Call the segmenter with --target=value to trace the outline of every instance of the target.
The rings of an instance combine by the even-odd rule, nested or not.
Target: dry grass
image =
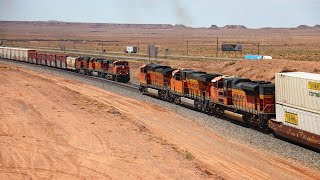
[[[5,26],[0,27],[0,37],[11,39],[20,38],[29,39],[33,38],[52,39],[65,39],[82,40],[84,41],[74,43],[69,41],[51,42],[17,42],[9,43],[6,45],[20,46],[58,48],[62,45],[69,49],[75,49],[91,51],[100,51],[104,50],[108,53],[117,52],[123,53],[127,45],[139,45],[141,54],[146,55],[148,44],[156,44],[159,48],[159,56],[163,58],[167,55],[187,55],[187,41],[189,42],[188,53],[191,56],[197,56],[216,57],[216,38],[219,37],[219,48],[222,42],[234,43],[239,42],[244,43],[244,49],[243,54],[239,53],[225,53],[219,52],[218,57],[241,57],[245,54],[258,54],[258,49],[257,44],[260,43],[260,54],[273,56],[276,59],[301,60],[318,61],[320,53],[320,29],[259,29],[255,30],[249,29],[204,29],[175,28],[169,29],[145,29],[137,27],[131,28],[122,28],[103,26],[81,25],[74,24],[60,25],[27,24],[20,24],[10,23]],[[87,42],[84,40],[101,40],[110,41],[105,43],[93,42]]]

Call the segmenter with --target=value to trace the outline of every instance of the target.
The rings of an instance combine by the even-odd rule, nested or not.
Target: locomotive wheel
[[[165,94],[165,92],[161,90],[160,89],[159,94],[160,99],[165,100],[166,99]]]
[[[181,98],[179,96],[175,96],[177,97],[174,97],[174,103],[178,105],[181,104]]]
[[[194,104],[195,106],[198,111],[202,111],[202,106],[200,101],[196,99],[194,102]]]

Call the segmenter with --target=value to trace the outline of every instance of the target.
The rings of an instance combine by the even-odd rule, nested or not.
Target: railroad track
[[[0,59],[0,63],[5,64],[11,65],[15,65],[21,67],[32,67],[36,69],[43,69],[55,71],[60,72],[77,75],[85,78],[94,79],[103,83],[111,83],[116,85],[119,86],[139,91],[139,86],[138,84],[130,83],[132,82],[124,83],[118,82],[102,78],[94,76],[91,76],[74,72],[69,70],[64,69],[60,69],[52,67],[39,65],[20,61],[15,61],[4,59]]]

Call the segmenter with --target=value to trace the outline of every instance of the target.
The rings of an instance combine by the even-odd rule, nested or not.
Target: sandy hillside
[[[16,178],[63,179],[79,178],[92,179],[146,179],[155,178],[166,179],[170,178],[179,179],[200,179],[204,178],[225,179],[314,179],[320,177],[320,173],[299,164],[238,143],[231,139],[227,139],[173,112],[164,109],[154,104],[149,104],[117,95],[83,83],[23,69],[19,70],[1,64],[0,73],[0,91],[1,95],[0,104],[0,179]]]

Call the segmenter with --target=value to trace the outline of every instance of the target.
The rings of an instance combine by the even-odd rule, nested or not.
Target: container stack
[[[320,134],[320,75],[316,74],[301,72],[291,72],[287,73],[279,73],[275,74],[276,96],[276,121],[282,124],[282,128],[287,129],[286,131],[291,133],[291,135],[301,138],[306,141],[313,143],[316,147],[320,147],[320,142],[319,138]]]

